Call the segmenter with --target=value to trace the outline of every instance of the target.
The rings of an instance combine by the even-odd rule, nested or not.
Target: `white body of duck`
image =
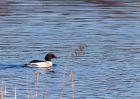
[[[34,63],[33,61],[33,63],[29,63],[28,66],[31,67],[37,67],[48,68],[52,66],[54,64],[50,61],[45,61],[43,62],[38,62]]]
[[[30,67],[35,67],[48,68],[52,66],[53,64],[51,60],[53,58],[58,58],[53,54],[50,53],[45,56],[45,61],[35,60],[34,59],[33,61],[29,62],[30,63],[26,65]]]

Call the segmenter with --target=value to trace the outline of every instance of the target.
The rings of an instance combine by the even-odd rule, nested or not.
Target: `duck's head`
[[[50,53],[48,53],[45,57],[46,62],[47,61],[51,61],[52,58],[57,58],[54,54]]]

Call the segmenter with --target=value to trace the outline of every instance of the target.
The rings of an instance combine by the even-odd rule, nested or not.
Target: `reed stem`
[[[35,95],[34,93],[35,97],[38,97],[38,92],[39,82],[40,76],[40,72],[36,72],[38,73],[35,73],[35,83],[34,81],[35,87]]]
[[[65,89],[66,81],[65,82],[67,70],[67,66],[65,65],[63,77],[62,82],[62,89],[61,90],[60,99],[63,99]]]
[[[72,99],[74,99],[74,73],[72,71],[70,74],[71,85],[72,91]]]
[[[16,86],[14,89],[14,99],[17,99],[17,95]]]

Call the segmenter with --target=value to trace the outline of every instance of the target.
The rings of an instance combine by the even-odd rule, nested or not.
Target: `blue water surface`
[[[74,95],[75,99],[140,99],[140,9],[140,0],[1,0],[0,3],[0,72],[0,80],[1,96],[5,94],[6,99],[13,99],[15,96],[18,99],[72,99],[73,92],[72,89],[72,82],[70,77],[70,73],[74,73]],[[28,62],[34,59],[43,60],[45,55],[50,52],[54,53],[61,58],[53,59],[54,65],[53,69],[37,68],[30,68],[25,66]]]

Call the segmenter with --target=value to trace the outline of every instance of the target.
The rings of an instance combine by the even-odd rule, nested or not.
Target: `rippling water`
[[[6,86],[6,99],[13,99],[15,87],[17,92],[17,99],[33,99],[33,96],[38,95],[36,99],[71,99],[72,95],[71,82],[68,74],[72,71],[74,73],[75,95],[75,99],[140,99],[140,38],[140,4],[139,0],[1,0],[0,3],[0,74],[0,84],[1,92],[4,92],[4,86]],[[53,68],[54,72],[50,72],[50,70],[23,67],[23,65],[34,59],[43,59],[46,53],[49,52],[56,53],[60,58],[53,60],[55,64]],[[35,74],[39,74],[38,86],[35,86],[36,78]]]

